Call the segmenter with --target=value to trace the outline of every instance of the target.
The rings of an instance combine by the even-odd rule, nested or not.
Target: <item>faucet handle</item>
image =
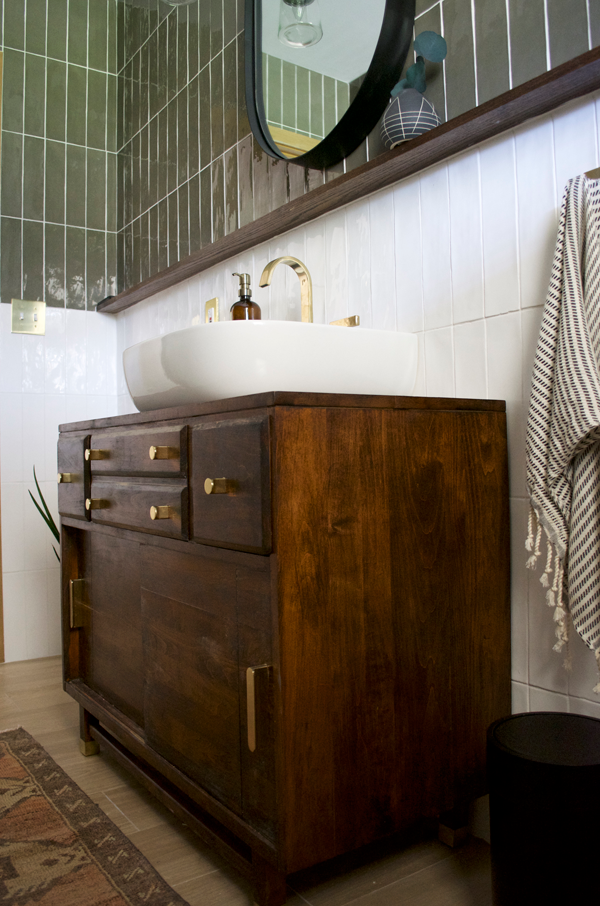
[[[331,326],[354,327],[358,327],[360,324],[360,315],[355,315],[351,316],[329,322]]]

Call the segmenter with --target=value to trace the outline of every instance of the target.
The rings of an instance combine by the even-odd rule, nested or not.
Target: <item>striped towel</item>
[[[595,655],[600,670],[600,254],[600,183],[580,176],[568,182],[563,197],[556,248],[534,363],[526,439],[527,480],[531,503],[527,547],[531,554],[526,566],[535,568],[541,553],[542,528],[547,545],[546,563],[540,582],[547,588],[546,601],[554,610],[557,640],[554,650],[560,651],[568,640],[570,623]],[[600,695],[600,681],[593,691]]]

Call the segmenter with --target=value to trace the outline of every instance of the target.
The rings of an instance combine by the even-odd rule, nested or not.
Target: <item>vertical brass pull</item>
[[[257,673],[264,670],[269,671],[271,666],[265,664],[252,667],[248,667],[246,673],[247,699],[247,722],[248,748],[253,753],[256,749],[256,715],[255,692],[255,678]]]

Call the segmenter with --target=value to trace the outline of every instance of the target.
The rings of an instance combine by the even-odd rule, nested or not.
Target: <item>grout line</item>
[[[475,106],[478,106],[479,102],[478,94],[477,65],[477,51],[476,28],[476,19],[475,0],[471,0],[471,23],[472,27],[473,49],[474,82],[475,94]]]
[[[510,0],[505,0],[506,4],[507,37],[508,64],[509,86],[509,91],[513,88],[512,65],[512,53],[510,33],[510,26],[511,22],[510,17]]]
[[[546,66],[548,71],[552,68],[551,61],[550,38],[549,18],[548,7],[548,0],[543,0],[544,4],[545,37],[546,41]]]

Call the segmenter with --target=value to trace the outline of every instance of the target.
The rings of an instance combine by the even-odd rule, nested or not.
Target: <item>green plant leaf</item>
[[[52,533],[56,541],[60,544],[60,533],[58,528],[46,503],[38,482],[34,466],[33,471],[36,488],[41,501],[42,507],[37,501],[29,489],[28,492],[36,508]]]
[[[430,61],[438,63],[444,60],[447,54],[447,44],[444,38],[438,34],[432,31],[424,31],[414,40],[414,49],[417,54]]]
[[[391,92],[391,97],[393,98],[400,94],[408,85],[408,79],[404,78],[398,82],[394,87]]]
[[[414,88],[422,93],[426,90],[425,67],[425,63],[423,57],[419,56],[415,64],[412,65],[407,71],[406,76],[408,87]]]

